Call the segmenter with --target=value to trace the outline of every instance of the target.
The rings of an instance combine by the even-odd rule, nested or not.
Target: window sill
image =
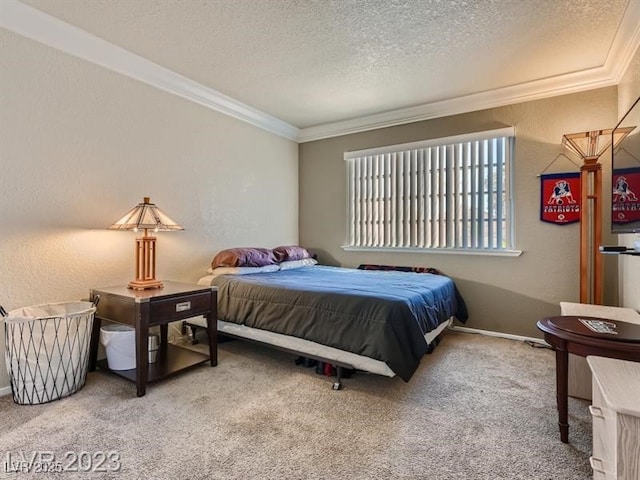
[[[403,253],[438,254],[442,254],[488,256],[515,257],[522,255],[523,251],[519,250],[482,250],[447,248],[437,249],[406,247],[358,247],[344,245],[340,247],[345,251],[368,252]]]

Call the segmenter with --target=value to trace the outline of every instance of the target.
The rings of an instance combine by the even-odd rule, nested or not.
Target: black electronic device
[[[627,251],[628,247],[624,246],[616,245],[609,245],[607,246],[600,246],[599,248],[600,252],[605,253],[616,253],[623,252]]]

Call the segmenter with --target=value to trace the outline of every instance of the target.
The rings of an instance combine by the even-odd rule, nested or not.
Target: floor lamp
[[[599,248],[602,242],[602,204],[603,200],[602,187],[602,165],[597,161],[610,145],[616,146],[627,134],[622,132],[614,139],[613,129],[608,129],[576,133],[563,135],[562,144],[569,150],[583,160],[583,164],[580,169],[581,174],[580,235],[580,303],[601,304],[603,296],[602,283],[603,270],[602,265],[602,256],[599,252]]]

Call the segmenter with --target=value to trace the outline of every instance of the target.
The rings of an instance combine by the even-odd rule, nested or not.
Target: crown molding
[[[27,5],[15,0],[0,1],[0,26],[13,32],[188,100],[255,126],[287,139],[301,143],[486,109],[617,85],[620,81],[640,44],[640,1],[630,1],[603,66],[502,88],[401,109],[301,129],[212,89]]]
[[[0,26],[10,31],[147,84],[288,139],[296,141],[299,134],[299,129],[285,122],[159,65],[34,8],[15,0],[2,0],[0,4]]]
[[[301,143],[437,118],[558,96],[599,88],[618,85],[640,45],[640,1],[630,0],[624,14],[603,66],[502,88],[401,109],[301,129],[297,141]]]
[[[619,83],[633,59],[635,53],[640,47],[640,2],[636,1],[630,0],[628,4],[606,60],[605,65],[611,72],[617,83]]]
[[[298,138],[300,143],[367,131],[437,118],[504,106],[615,85],[619,83],[603,67],[599,68],[526,83],[445,100],[353,119],[301,129]]]

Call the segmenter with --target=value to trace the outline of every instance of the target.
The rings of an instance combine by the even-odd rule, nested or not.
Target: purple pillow
[[[285,261],[300,260],[308,258],[313,258],[313,256],[308,250],[303,247],[299,246],[280,246],[273,249],[273,253],[275,257],[277,262],[280,263]]]
[[[220,251],[213,259],[211,263],[211,268],[214,269],[218,267],[259,267],[276,264],[277,262],[272,250],[265,248],[241,247],[243,248],[233,248]]]

